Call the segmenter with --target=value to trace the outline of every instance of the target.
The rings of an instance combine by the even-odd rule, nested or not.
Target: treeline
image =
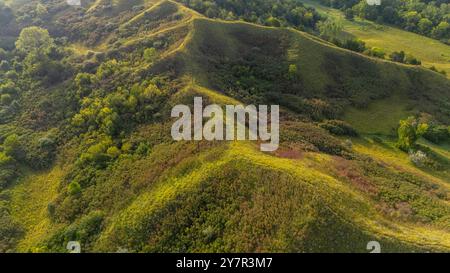
[[[226,20],[242,20],[263,25],[279,27],[284,26],[294,27],[300,29],[314,29],[317,22],[322,18],[314,8],[304,6],[301,0],[288,0],[284,1],[272,0],[210,0],[206,1],[198,0],[177,0],[185,5],[211,18],[218,18]]]
[[[446,43],[450,43],[450,5],[447,0],[437,0],[433,1],[427,0],[399,0],[381,1],[381,5],[369,5],[366,0],[317,0],[322,4],[335,8],[343,10],[347,19],[353,20],[354,16],[358,16],[362,18],[380,23],[396,25],[408,31],[414,32],[440,40]]]

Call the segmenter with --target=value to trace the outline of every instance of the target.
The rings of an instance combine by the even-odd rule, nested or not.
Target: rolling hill
[[[5,149],[8,136],[17,135],[27,157],[16,159],[17,177],[0,191],[2,219],[9,226],[0,230],[0,250],[14,252],[66,252],[67,241],[81,241],[83,252],[114,252],[125,249],[131,252],[365,252],[368,241],[379,241],[383,252],[450,252],[450,158],[447,144],[434,144],[421,139],[419,146],[432,156],[433,165],[417,165],[412,162],[409,155],[396,147],[395,130],[400,120],[412,115],[429,116],[447,126],[450,119],[450,80],[423,67],[409,66],[373,58],[337,47],[310,34],[289,28],[268,27],[244,22],[209,19],[177,2],[166,1],[141,1],[139,9],[115,2],[107,9],[98,0],[89,8],[79,10],[63,9],[47,26],[55,36],[56,21],[66,21],[72,36],[61,46],[70,53],[65,59],[71,66],[71,73],[63,79],[50,84],[35,80],[34,85],[22,73],[15,81],[23,90],[19,98],[20,110],[0,124],[0,138]],[[279,104],[281,108],[281,147],[274,153],[260,153],[257,143],[248,141],[174,142],[170,135],[170,109],[180,103],[191,105],[195,96],[202,96],[206,102],[221,104]],[[27,148],[35,142],[42,143],[43,137],[54,140],[54,152],[47,166],[35,167],[32,162],[44,162]],[[329,120],[345,120],[358,132],[354,134],[332,134],[324,125]]]

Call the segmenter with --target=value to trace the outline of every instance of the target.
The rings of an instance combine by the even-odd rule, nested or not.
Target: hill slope
[[[384,25],[380,25],[376,23],[358,18],[352,21],[346,20],[344,15],[341,11],[323,6],[313,0],[304,0],[305,4],[313,7],[323,14],[335,20],[339,20],[342,24],[344,29],[341,35],[345,37],[355,37],[363,40],[368,46],[380,48],[384,49],[388,55],[393,52],[403,50],[408,53],[413,55],[420,59],[425,67],[435,66],[439,71],[443,70],[446,71],[448,77],[450,77],[450,46],[436,40],[390,26]]]
[[[225,22],[207,19],[175,2],[163,1],[135,13],[116,17],[119,23],[113,30],[98,36],[95,42],[72,38],[67,48],[83,47],[86,51],[75,52],[72,60],[79,74],[74,84],[75,73],[48,92],[45,88],[24,92],[20,100],[26,107],[8,122],[0,126],[2,138],[19,132],[22,139],[45,136],[58,130],[56,160],[42,171],[31,170],[20,161],[21,177],[6,187],[1,196],[10,211],[11,221],[19,225],[21,231],[14,235],[17,242],[8,250],[44,252],[64,252],[68,241],[79,240],[85,252],[127,250],[137,252],[364,252],[369,241],[380,241],[383,252],[422,251],[450,251],[450,183],[448,148],[422,143],[441,155],[438,168],[417,167],[387,138],[376,140],[363,136],[336,136],[317,125],[325,120],[343,118],[350,106],[363,112],[378,101],[398,98],[413,112],[430,114],[445,122],[449,120],[450,80],[428,70],[374,59],[332,46],[308,34],[288,29],[263,27],[241,22]],[[170,108],[179,103],[191,104],[195,95],[201,95],[206,101],[221,104],[281,104],[281,147],[276,153],[261,153],[253,142],[174,142],[170,136]],[[47,115],[32,115],[40,107],[44,108],[52,122],[45,122]],[[61,104],[40,103],[49,96],[61,100]],[[86,21],[98,16],[89,11],[84,14]],[[93,58],[88,50],[97,51]]]

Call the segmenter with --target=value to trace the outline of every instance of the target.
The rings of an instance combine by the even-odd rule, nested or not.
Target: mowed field
[[[323,6],[311,0],[304,0],[305,5],[314,7],[321,13],[341,21],[344,28],[343,36],[356,37],[364,41],[368,47],[376,47],[384,49],[388,56],[391,52],[403,50],[407,53],[411,54],[421,60],[423,66],[428,67],[435,66],[439,71],[443,70],[447,72],[447,77],[450,77],[450,46],[444,44],[436,40],[397,28],[378,24],[370,21],[357,18],[353,21],[346,20],[344,15],[341,11]]]

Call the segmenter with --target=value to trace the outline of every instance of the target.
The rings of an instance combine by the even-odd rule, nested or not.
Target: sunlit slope
[[[300,152],[299,156],[285,157],[286,153],[302,141],[289,137],[290,146],[284,140],[279,154],[266,154],[259,151],[259,146],[248,142],[216,143],[157,143],[149,156],[142,158],[124,158],[108,169],[100,172],[96,184],[81,200],[80,205],[88,200],[92,202],[83,217],[68,225],[50,225],[46,209],[53,195],[52,190],[61,180],[60,167],[56,167],[50,174],[34,175],[12,190],[14,215],[17,219],[27,223],[27,234],[18,246],[21,251],[63,251],[67,240],[82,240],[85,251],[114,251],[123,250],[145,252],[268,252],[366,252],[367,242],[374,240],[381,242],[383,252],[428,251],[450,251],[450,239],[448,219],[450,208],[448,198],[449,182],[416,169],[397,151],[391,150],[391,159],[381,145],[355,141],[354,151],[376,159],[365,159],[356,153],[353,160],[316,152]],[[207,88],[192,85],[175,95],[172,103],[182,102],[199,94],[211,102],[222,104],[239,103]],[[139,132],[151,140],[157,137],[168,142],[169,126],[144,126]],[[290,132],[282,128],[282,136],[292,135],[302,138],[301,127]],[[390,202],[399,205],[398,210],[386,210]],[[29,208],[35,208],[41,212],[31,218]],[[48,243],[61,246],[60,248],[47,248]],[[25,195],[31,197],[25,202],[21,196]],[[34,186],[38,183],[44,188]]]
[[[402,50],[420,59],[425,67],[435,66],[439,71],[443,70],[447,72],[448,77],[450,77],[450,46],[444,44],[436,40],[410,32],[393,27],[384,25],[380,25],[373,22],[357,18],[353,21],[346,20],[341,11],[323,6],[316,2],[311,0],[304,0],[305,4],[313,7],[322,13],[332,18],[340,20],[343,24],[345,33],[343,35],[349,37],[355,37],[361,39],[366,42],[369,47],[376,47],[384,49],[388,55],[394,51],[398,51]]]

